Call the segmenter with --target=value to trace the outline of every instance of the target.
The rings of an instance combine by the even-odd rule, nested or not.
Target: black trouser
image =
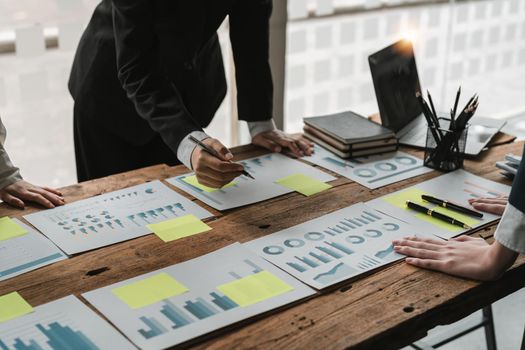
[[[74,117],[74,137],[77,177],[79,182],[85,181],[131,170],[163,163],[170,165],[180,164],[174,152],[164,143],[159,135],[154,136],[152,140],[143,145],[139,145],[133,144],[123,139],[111,131],[106,129],[102,126],[94,123],[80,113],[75,108]]]

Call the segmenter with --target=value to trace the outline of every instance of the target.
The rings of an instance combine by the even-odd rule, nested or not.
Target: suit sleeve
[[[506,247],[516,252],[523,254],[525,254],[525,170],[525,160],[522,160],[517,173],[514,179],[511,192],[507,206],[498,226],[495,235],[495,239]],[[525,154],[525,147],[524,149],[524,156]]]
[[[239,119],[250,122],[270,120],[273,116],[273,86],[269,58],[269,21],[272,10],[272,0],[236,0],[230,13],[230,35],[235,65],[237,89],[238,111]]]
[[[139,115],[146,120],[154,131],[160,134],[165,143],[176,153],[180,143],[185,136],[195,131],[202,131],[185,106],[176,86],[167,79],[159,65],[157,42],[154,30],[152,0],[112,0],[113,10],[113,21],[116,46],[118,77],[128,97],[133,103]]]

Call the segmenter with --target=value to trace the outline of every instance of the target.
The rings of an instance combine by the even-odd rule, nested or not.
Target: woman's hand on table
[[[7,186],[0,190],[0,199],[12,206],[17,208],[24,209],[27,202],[33,202],[41,205],[47,208],[53,208],[65,204],[65,202],[61,192],[53,188],[36,186],[24,180],[21,180]]]

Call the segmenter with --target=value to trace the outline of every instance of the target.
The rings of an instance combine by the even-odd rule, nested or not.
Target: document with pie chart
[[[413,226],[377,211],[362,203],[359,203],[304,223],[246,243],[244,245],[268,261],[292,275],[301,281],[317,289],[322,289],[348,279],[378,268],[404,257],[393,250],[392,240],[417,233]]]
[[[422,159],[400,151],[370,156],[347,159],[343,159],[319,146],[315,146],[315,153],[311,156],[303,158],[307,161],[320,166],[352,180],[370,189],[374,189],[427,173],[432,171],[432,169],[425,167]]]

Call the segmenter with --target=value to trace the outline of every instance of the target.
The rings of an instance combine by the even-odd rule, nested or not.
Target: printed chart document
[[[399,191],[371,200],[366,204],[376,209],[392,215],[412,224],[420,232],[427,232],[446,239],[454,237],[468,231],[463,228],[406,208],[406,201],[409,200],[452,217],[474,228],[486,225],[498,219],[499,216],[483,212],[483,218],[478,218],[459,213],[422,200],[421,195],[426,194],[443,200],[447,200],[468,208],[474,209],[469,205],[468,200],[474,198],[507,196],[510,192],[510,186],[487,180],[463,170],[457,170],[452,172]]]
[[[239,161],[245,168],[255,179],[251,179],[243,175],[238,177],[230,184],[218,190],[212,190],[195,185],[193,173],[174,177],[166,180],[171,184],[181,189],[214,208],[218,210],[225,210],[258,202],[292,192],[293,190],[275,183],[278,180],[294,174],[302,174],[323,182],[335,180],[335,177],[299,161],[290,158],[281,154],[275,153],[241,161]],[[186,180],[188,178],[193,180]]]
[[[34,312],[0,324],[0,349],[16,350],[21,349],[71,349],[108,350],[117,349],[122,350],[137,349],[115,329],[81,302],[75,296],[69,296],[34,308]]]
[[[374,189],[427,173],[434,170],[423,166],[423,160],[410,154],[399,151],[395,152],[350,159],[343,159],[323,148],[316,145],[314,155],[303,158],[307,161],[325,168],[350,179],[370,189]]]
[[[142,349],[162,349],[179,344],[194,338],[259,314],[302,299],[315,293],[312,289],[262,259],[238,243],[197,258],[83,294],[85,298],[103,314],[133,342]]]
[[[49,240],[30,226],[26,225],[17,219],[12,219],[15,223],[27,231],[24,235],[18,236],[5,240],[0,240],[0,281],[19,275],[67,258],[66,254],[61,251]]]
[[[243,244],[245,246],[273,264],[314,288],[321,289],[374,269],[404,257],[393,250],[392,240],[416,233],[413,226],[379,212],[361,203],[348,207],[304,223]]]
[[[190,214],[202,219],[213,216],[209,212],[167,187],[159,181],[151,182],[104,194],[62,206],[28,215],[23,217],[37,228],[68,254],[74,254],[127,240],[151,233],[146,225],[160,222],[177,217]]]

